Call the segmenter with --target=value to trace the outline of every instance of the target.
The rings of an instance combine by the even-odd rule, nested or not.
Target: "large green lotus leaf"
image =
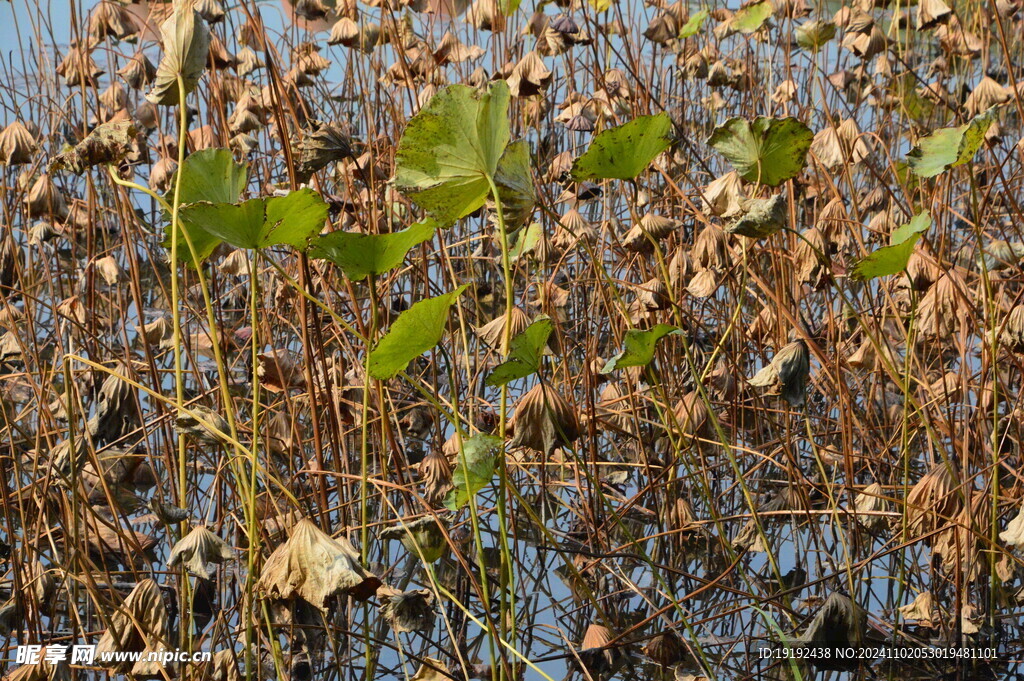
[[[491,188],[487,178],[494,178],[502,155],[510,138],[508,118],[509,90],[505,81],[496,81],[486,93],[461,85],[451,85],[438,92],[424,108],[410,120],[400,140],[396,154],[395,186],[442,224],[449,224],[475,211],[484,204]]]
[[[239,204],[201,202],[184,206],[179,211],[180,220],[190,229],[200,229],[238,248],[257,249],[284,244],[305,250],[310,239],[322,229],[328,213],[328,207],[317,193],[307,188],[279,197],[252,199]]]
[[[368,366],[370,375],[380,380],[390,379],[406,368],[411,361],[437,344],[444,332],[450,308],[469,284],[464,284],[455,290],[449,293],[419,301],[403,312],[370,352]]]
[[[668,335],[679,331],[678,327],[666,324],[658,324],[652,329],[645,331],[633,329],[627,331],[624,341],[624,350],[609,360],[600,372],[606,374],[622,368],[647,365],[653,359],[657,342],[662,338]]]
[[[994,120],[994,112],[989,110],[961,126],[941,129],[920,140],[919,144],[908,154],[908,163],[912,171],[920,177],[928,178],[936,176],[947,170],[964,164],[971,160],[980,147],[989,128]]]
[[[507,359],[493,370],[485,381],[486,385],[497,387],[503,386],[514,380],[526,377],[538,371],[544,351],[554,327],[551,318],[543,317],[530,324],[524,331],[512,338],[509,344],[509,354]]]
[[[578,181],[590,179],[633,179],[648,167],[651,161],[671,145],[670,132],[672,128],[672,121],[666,112],[655,115],[640,116],[622,125],[602,131],[593,140],[585,153],[574,161],[571,172],[572,178]]]
[[[337,231],[320,236],[311,244],[310,257],[329,260],[342,269],[346,276],[353,281],[359,281],[370,275],[380,275],[400,265],[409,251],[417,245],[433,237],[437,226],[437,222],[429,218],[402,231],[380,235],[375,235]]]
[[[708,141],[709,145],[724,156],[744,180],[772,186],[776,186],[800,173],[806,165],[806,154],[813,140],[813,134],[807,126],[795,118],[774,118],[758,117],[752,122],[736,116],[715,129]]]
[[[498,457],[502,449],[502,440],[494,435],[479,434],[465,440],[457,462],[452,473],[452,483],[454,487],[449,493],[444,503],[449,510],[456,511],[466,505],[477,493],[492,481],[498,462]]]
[[[268,198],[266,202],[266,217],[261,235],[260,248],[285,244],[304,251],[308,246],[311,238],[317,235],[323,228],[328,216],[329,208],[318,193],[308,188],[304,188],[281,197]]]
[[[231,204],[238,201],[247,184],[247,164],[235,162],[231,150],[224,148],[212,148],[196,152],[188,156],[182,165],[181,172],[179,203],[183,205],[200,202],[223,203]],[[200,227],[181,224],[181,230],[186,231],[201,261],[209,257],[221,240]],[[189,264],[194,264],[185,238],[178,232],[178,260]],[[173,188],[164,196],[169,205],[174,203],[174,192]],[[166,238],[163,245],[170,249],[170,239]],[[170,220],[170,216],[165,214],[165,219]]]

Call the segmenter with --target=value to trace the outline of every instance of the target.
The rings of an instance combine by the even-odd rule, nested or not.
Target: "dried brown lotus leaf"
[[[234,558],[234,554],[231,548],[219,537],[204,526],[196,526],[172,548],[167,564],[170,569],[180,564],[184,565],[190,573],[198,577],[209,580],[215,576],[215,570],[211,569],[210,564],[218,564]]]
[[[242,77],[244,77],[265,66],[264,62],[252,48],[248,47],[244,47],[237,52],[234,67],[235,73]]]
[[[156,72],[156,68],[151,62],[144,52],[139,51],[116,73],[124,79],[128,86],[134,89],[140,89],[151,82],[155,78]]]
[[[110,616],[109,626],[96,646],[96,655],[130,652],[152,652],[166,650],[169,642],[168,637],[169,633],[167,613],[160,587],[153,579],[146,579],[138,583],[119,608]],[[130,670],[134,675],[149,676],[163,669],[160,663],[142,658],[129,668],[130,662],[116,663],[114,669]]]
[[[299,156],[297,167],[297,174],[301,181],[307,181],[313,173],[325,167],[332,162],[344,160],[353,156],[352,139],[338,123],[326,123],[314,121],[311,129],[298,144]]]
[[[668,45],[678,40],[680,32],[689,19],[686,3],[680,1],[668,6],[656,15],[650,22],[643,35],[647,39],[659,45]]]
[[[423,657],[421,665],[410,681],[449,681],[453,677],[446,665],[440,660],[428,657]]]
[[[148,502],[148,507],[159,522],[164,525],[171,525],[179,523],[190,517],[190,513],[186,510],[162,501],[155,496]]]
[[[1012,99],[1011,93],[991,77],[986,76],[977,85],[964,102],[963,106],[967,116],[972,118],[987,111],[991,107],[1003,105]]]
[[[873,530],[880,530],[888,524],[888,518],[878,514],[889,510],[889,503],[884,499],[882,486],[877,482],[869,485],[854,498],[854,506],[858,521],[867,528]]]
[[[539,54],[534,51],[530,51],[516,65],[508,79],[510,93],[515,97],[526,97],[541,94],[550,85],[553,75],[545,65]]]
[[[465,13],[465,21],[479,30],[490,31],[498,33],[505,31],[506,19],[500,8],[500,4],[495,0],[476,0]]]
[[[380,601],[380,611],[382,616],[396,633],[415,632],[427,632],[432,629],[434,616],[434,596],[432,592],[426,589],[407,591],[402,591],[386,586],[381,586],[377,591],[377,596]]]
[[[244,134],[254,132],[263,128],[266,124],[262,117],[250,109],[242,107],[236,107],[227,120],[229,130],[232,135]]]
[[[193,7],[202,19],[212,24],[219,22],[225,18],[225,11],[219,0],[194,0]]]
[[[811,157],[824,168],[830,170],[837,169],[845,163],[845,155],[837,128],[829,124],[814,135],[810,148]]]
[[[742,189],[742,183],[737,171],[731,171],[714,180],[708,184],[703,193],[703,201],[708,210],[717,215],[724,218],[732,218],[742,214],[742,202],[745,198]]]
[[[177,161],[169,156],[166,156],[157,160],[151,167],[149,182],[150,188],[159,193],[165,193],[171,189],[171,184],[175,176],[177,168]]]
[[[863,646],[867,630],[867,612],[847,596],[837,592],[832,592],[817,612],[805,631],[798,640],[802,648],[826,648],[831,649]]]
[[[360,26],[351,18],[347,17],[343,17],[333,24],[327,43],[330,45],[342,45],[348,47],[354,47],[359,44],[360,34]]]
[[[826,268],[829,262],[828,255],[830,250],[825,237],[815,226],[802,232],[802,236],[793,252],[793,258],[796,271],[797,281],[817,287],[827,272]]]
[[[115,40],[123,40],[138,32],[133,16],[121,3],[105,0],[93,8],[90,13],[87,28],[89,36],[95,43],[109,37]]]
[[[447,457],[442,451],[432,449],[419,464],[419,473],[424,485],[424,496],[428,503],[434,506],[440,505],[448,493],[453,488],[452,481],[452,466]]]
[[[952,10],[944,0],[919,0],[916,12],[916,24],[918,30],[928,30],[948,20],[952,14]]]
[[[374,594],[382,582],[359,564],[359,552],[344,538],[335,539],[323,532],[307,517],[294,524],[287,541],[276,548],[267,560],[257,585],[260,590],[270,598],[287,600],[300,598],[323,611],[325,600],[339,593],[347,593],[357,600],[365,600]]]
[[[721,283],[720,279],[721,275],[720,271],[712,268],[704,268],[695,273],[687,285],[686,289],[689,294],[697,298],[707,298],[714,294],[719,287]]]
[[[1009,522],[1005,530],[999,533],[1000,540],[1011,546],[1018,548],[1024,548],[1024,507],[1022,507],[1018,514]]]
[[[580,425],[576,411],[557,390],[539,383],[517,401],[515,412],[508,424],[513,434],[510,443],[510,447],[525,447],[551,455],[556,448],[571,446],[580,435]]]
[[[962,503],[956,490],[952,474],[948,466],[943,463],[937,463],[911,488],[906,499],[907,532],[910,537],[931,533],[951,520],[960,510]]]
[[[920,333],[923,337],[930,340],[948,339],[954,336],[966,322],[971,310],[971,300],[963,276],[955,270],[948,270],[933,284],[928,289],[921,298],[918,309]]]
[[[40,653],[40,660],[35,664],[24,664],[8,672],[5,676],[5,681],[72,681],[73,677],[69,664],[66,660],[52,662],[48,660],[45,648]]]
[[[797,85],[793,80],[787,79],[778,85],[771,96],[771,100],[778,104],[784,104],[792,101],[797,91]]]
[[[188,411],[180,411],[175,420],[175,427],[179,434],[192,437],[198,441],[207,444],[215,444],[229,432],[229,426],[227,422],[219,413],[203,405],[193,404],[188,407]]]
[[[636,288],[637,298],[637,302],[647,310],[662,310],[668,308],[671,303],[667,289],[660,279],[656,278],[652,278]]]
[[[750,386],[768,388],[768,394],[780,394],[791,406],[800,406],[804,403],[806,387],[810,371],[810,359],[808,347],[804,341],[796,340],[781,348],[768,365],[762,368],[749,382]]]
[[[918,594],[910,604],[902,606],[898,609],[901,617],[908,621],[916,622],[918,626],[929,628],[937,628],[940,624],[940,615],[932,593],[929,591],[925,591]]]
[[[667,630],[656,635],[648,641],[643,650],[645,655],[657,664],[664,667],[669,667],[684,661],[688,658],[689,652],[682,639],[674,630]]]
[[[105,72],[98,67],[89,51],[82,45],[73,46],[57,67],[56,72],[63,78],[68,87],[76,87],[80,86],[89,87],[95,86],[98,78]]]
[[[708,407],[698,391],[691,391],[676,403],[673,411],[678,433],[688,441],[706,436],[710,430],[710,425],[708,419]]]
[[[211,681],[242,681],[243,677],[239,670],[239,666],[235,651],[230,648],[226,648],[213,653],[211,659],[204,667],[203,677]]]
[[[626,663],[627,657],[619,648],[608,645],[614,637],[612,630],[603,625],[592,623],[587,627],[577,654],[580,662],[588,674],[594,678],[610,678]]]
[[[113,286],[119,281],[121,275],[121,271],[116,259],[112,256],[106,256],[93,262],[92,265],[95,271],[99,273],[102,278],[108,285]]]
[[[162,346],[173,334],[173,327],[171,321],[168,317],[158,317],[158,318],[137,328],[145,341],[150,344]]]
[[[728,236],[722,229],[710,224],[705,226],[697,236],[691,250],[691,259],[698,270],[709,268],[722,271],[731,265],[731,258],[728,243]]]
[[[530,319],[526,312],[517,306],[514,306],[507,315],[503,314],[488,323],[476,328],[480,340],[493,349],[500,350],[504,347],[506,337],[510,339],[523,332],[530,325]]]
[[[175,0],[172,14],[161,25],[160,33],[164,52],[157,69],[154,87],[145,97],[149,102],[159,105],[175,105],[179,103],[178,76],[182,79],[183,88],[186,95],[195,89],[206,65],[211,43],[211,34],[207,25],[193,8],[191,0]]]
[[[87,169],[97,165],[116,164],[135,152],[138,147],[138,130],[133,122],[129,120],[107,122],[98,126],[73,148],[58,155],[51,161],[50,170],[66,169],[76,174],[81,174]]]
[[[0,134],[0,163],[7,165],[15,165],[31,163],[34,155],[39,148],[34,137],[25,125],[19,121],[13,121]]]
[[[258,363],[257,371],[262,387],[271,392],[276,393],[302,388],[306,383],[299,356],[293,352],[284,348],[278,348],[257,356]]]

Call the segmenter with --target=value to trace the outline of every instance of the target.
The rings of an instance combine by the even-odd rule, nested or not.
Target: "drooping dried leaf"
[[[218,564],[235,557],[230,547],[219,537],[204,526],[196,526],[192,531],[176,544],[172,549],[167,563],[168,567],[174,567],[179,564],[184,565],[189,572],[204,579],[213,579],[216,570],[211,569],[210,563]]]
[[[206,65],[211,39],[209,28],[198,13],[194,9],[191,0],[175,0],[172,13],[161,26],[161,42],[165,52],[156,70],[154,88],[145,96],[149,102],[159,105],[175,105],[179,103],[179,86],[178,80],[180,76],[185,96],[196,88]]]
[[[332,538],[321,530],[309,518],[303,518],[292,528],[288,540],[276,548],[265,563],[257,587],[269,597],[275,599],[288,599],[301,598],[323,611],[326,599],[345,592],[358,600],[365,600],[374,594],[382,582],[359,564],[359,552],[344,538]]]

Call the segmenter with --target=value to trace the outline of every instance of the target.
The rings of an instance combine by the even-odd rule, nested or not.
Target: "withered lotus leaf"
[[[381,586],[377,591],[377,597],[381,600],[380,609],[381,614],[396,633],[410,632],[415,631],[426,632],[432,629],[434,613],[433,603],[434,599],[432,592],[426,589],[403,591],[387,586]]]
[[[78,174],[93,166],[120,162],[131,153],[137,142],[138,130],[133,122],[123,120],[106,123],[96,127],[89,135],[73,148],[56,156],[50,164],[50,170],[66,169]]]
[[[167,611],[159,585],[152,579],[145,579],[137,584],[120,607],[110,617],[110,624],[98,643],[96,649],[97,654],[128,652],[154,652],[167,650],[169,633]],[[132,666],[131,662],[116,662],[114,668],[121,670],[131,669],[132,674],[143,676],[159,675],[163,667],[159,662],[146,660],[145,655]]]
[[[212,579],[216,572],[210,568],[210,563],[221,563],[235,557],[232,549],[219,537],[204,526],[197,526],[173,547],[167,563],[168,567],[174,567],[182,563],[189,572],[204,579]]]
[[[0,134],[0,163],[8,165],[14,165],[30,163],[38,147],[34,137],[23,123],[19,121],[13,121]]]
[[[402,544],[410,554],[418,557],[427,563],[433,563],[443,555],[448,546],[443,525],[441,521],[431,516],[427,516],[410,522],[404,522],[386,529],[380,533],[380,538],[385,540],[394,539],[400,540]]]
[[[783,347],[773,358],[770,363],[761,369],[749,382],[751,386],[768,388],[768,394],[780,394],[792,406],[801,406],[804,402],[806,386],[810,371],[810,363],[808,347],[804,341],[796,340]]]
[[[347,593],[357,600],[365,600],[374,594],[382,582],[359,564],[359,552],[344,538],[335,539],[322,531],[309,518],[303,518],[291,530],[289,539],[274,550],[263,567],[257,586],[267,596],[274,599],[287,599],[301,598],[323,611],[326,599],[337,594]]]
[[[549,454],[557,448],[571,446],[580,436],[580,426],[577,413],[560,392],[539,382],[538,384],[519,399],[515,412],[508,424],[513,433],[510,443],[510,447],[525,447]]]
[[[67,660],[52,662],[47,659],[46,650],[40,652],[41,659],[35,664],[24,664],[10,671],[5,677],[7,681],[72,681],[72,676]]]
[[[799,640],[804,647],[860,647],[865,640],[867,625],[867,612],[847,595],[837,592],[832,592],[816,614]]]

